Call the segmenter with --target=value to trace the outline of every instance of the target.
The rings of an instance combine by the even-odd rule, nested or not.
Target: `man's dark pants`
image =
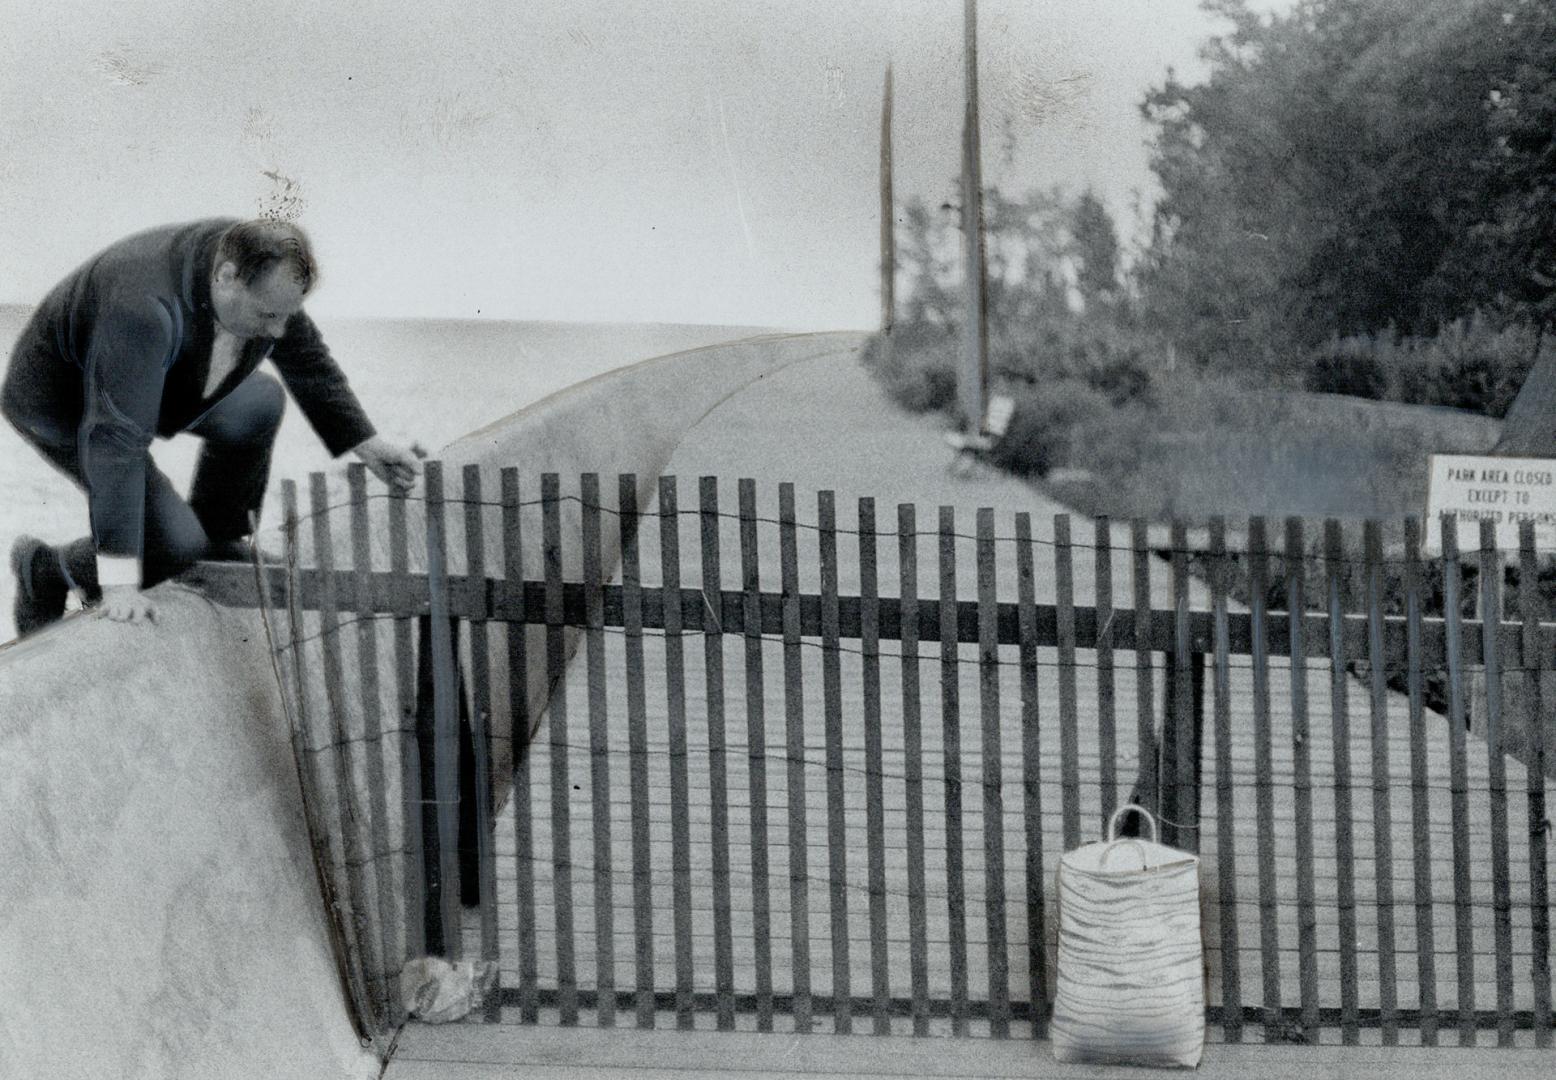
[[[268,479],[272,447],[284,409],[286,394],[276,379],[256,371],[186,430],[204,440],[187,503],[147,454],[142,588],[148,588],[177,574],[205,556],[212,546],[239,538],[250,531],[248,515],[261,507]],[[60,561],[72,583],[94,599],[99,593],[95,542],[88,536],[60,548]],[[85,481],[76,444],[46,442],[20,424],[14,426],[38,452],[85,490]]]

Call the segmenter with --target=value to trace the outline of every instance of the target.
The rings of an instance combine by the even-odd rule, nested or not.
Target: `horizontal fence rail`
[[[263,609],[287,680],[320,849],[331,862],[330,897],[365,1025],[381,1029],[404,1016],[397,980],[407,961],[428,953],[489,963],[496,981],[476,1020],[1044,1037],[1055,983],[1056,862],[1128,800],[1159,812],[1165,839],[1200,855],[1209,1016],[1225,1040],[1460,1043],[1551,1044],[1550,833],[1546,797],[1556,627],[1529,529],[1511,576],[1488,531],[1477,551],[1423,555],[1418,521],[1397,531],[1253,519],[1232,552],[1222,521],[1203,535],[1057,518],[842,502],[703,477],[688,498],[674,479],[524,477],[428,464],[424,489],[407,497],[374,494],[358,466],[341,493],[315,478],[306,515],[288,484],[285,565],[199,566],[189,577],[217,602]]]

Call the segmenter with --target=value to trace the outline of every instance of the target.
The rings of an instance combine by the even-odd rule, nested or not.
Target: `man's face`
[[[262,337],[280,338],[284,333],[287,322],[302,306],[304,294],[294,275],[286,265],[278,262],[262,274],[250,286],[244,286],[238,278],[235,264],[228,262],[218,267],[212,282],[212,302],[218,322],[232,334],[243,339]]]

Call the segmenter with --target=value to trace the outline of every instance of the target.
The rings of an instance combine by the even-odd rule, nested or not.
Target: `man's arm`
[[[285,333],[274,346],[271,359],[303,413],[331,455],[337,457],[374,437],[376,433],[343,373],[333,359],[316,326],[304,311],[299,311],[290,319]]]
[[[317,328],[305,312],[300,311],[289,321],[285,335],[276,343],[271,358],[310,423],[332,456],[353,451],[381,481],[403,491],[412,485],[420,466],[413,455],[377,435],[339,366],[334,361]]]

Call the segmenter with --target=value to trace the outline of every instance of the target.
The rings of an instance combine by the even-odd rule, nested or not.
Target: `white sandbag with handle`
[[[1110,819],[1107,840],[1081,846],[1061,856],[1057,877],[1059,917],[1056,991],[1050,1028],[1053,1051],[1057,1061],[1195,1067],[1200,1062],[1205,1034],[1205,993],[1198,856],[1158,843],[1156,821],[1144,808],[1131,804],[1120,808]],[[1150,840],[1117,837],[1118,824],[1128,813],[1138,813],[1149,825]]]

